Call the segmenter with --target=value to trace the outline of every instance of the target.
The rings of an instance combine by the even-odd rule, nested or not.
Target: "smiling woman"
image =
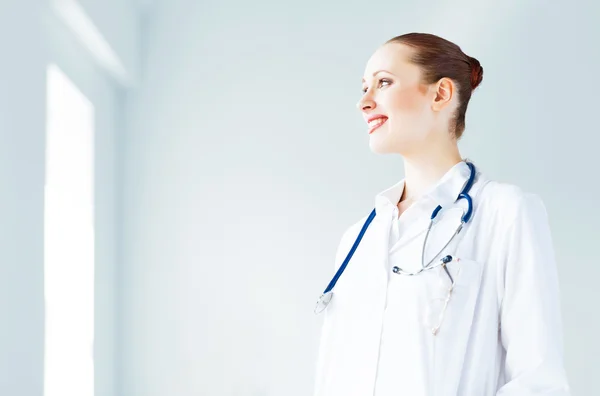
[[[464,132],[466,110],[472,93],[482,82],[483,70],[479,61],[467,55],[455,44],[431,34],[413,33],[393,38],[377,49],[368,62],[363,76],[363,96],[357,105],[368,125],[369,141],[372,152],[399,154],[404,159],[405,178],[375,196],[375,207],[367,218],[361,219],[344,232],[338,247],[335,263],[336,273],[317,303],[316,312],[325,311],[317,368],[315,396],[375,395],[450,396],[543,395],[566,396],[570,394],[562,357],[562,330],[556,265],[545,206],[537,196],[512,185],[491,180],[472,163],[461,158],[457,142]]]
[[[478,60],[463,53],[457,45],[436,36],[412,33],[390,39],[375,52],[368,63],[363,80],[363,95],[357,106],[362,110],[369,127],[369,135],[378,130],[377,136],[373,136],[370,147],[377,152],[396,152],[401,153],[415,149],[415,145],[425,145],[432,129],[451,133],[448,139],[453,138],[459,139],[464,131],[466,111],[473,91],[482,82],[483,70]],[[439,97],[435,108],[427,107],[434,95]]]

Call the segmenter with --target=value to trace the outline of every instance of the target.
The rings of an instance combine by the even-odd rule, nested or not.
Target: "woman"
[[[465,127],[465,115],[472,92],[482,81],[483,69],[477,60],[464,54],[457,45],[435,35],[411,33],[393,38],[380,47],[368,61],[363,80],[363,95],[358,105],[367,123],[371,150],[377,153],[395,153],[403,156],[406,178],[376,196],[374,211],[346,231],[341,240],[336,257],[336,269],[345,268],[335,284],[333,297],[327,305],[320,303],[325,315],[317,365],[316,396],[404,396],[569,395],[569,388],[563,366],[561,321],[557,274],[550,232],[544,205],[536,195],[526,193],[515,186],[488,180],[473,164],[462,159],[456,144]],[[352,255],[348,255],[360,233],[362,238]]]

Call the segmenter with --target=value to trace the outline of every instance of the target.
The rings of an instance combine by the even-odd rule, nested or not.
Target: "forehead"
[[[406,45],[397,43],[389,43],[378,48],[368,61],[364,72],[363,81],[371,79],[373,74],[380,70],[384,70],[404,79],[409,80],[417,80],[421,77],[419,67],[409,62],[410,58],[414,52],[412,48]]]

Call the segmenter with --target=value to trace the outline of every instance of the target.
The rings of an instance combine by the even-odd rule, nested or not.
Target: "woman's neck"
[[[404,190],[400,202],[407,200],[415,201],[434,185],[454,166],[463,160],[457,148],[453,150],[436,153],[437,152],[429,152],[418,157],[404,157],[405,179],[405,183]]]

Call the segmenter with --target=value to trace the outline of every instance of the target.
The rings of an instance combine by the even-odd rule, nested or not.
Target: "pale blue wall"
[[[600,394],[600,386],[595,379],[600,351],[600,321],[597,314],[599,269],[596,249],[600,212],[595,209],[600,190],[598,183],[597,82],[600,59],[597,47],[599,8],[595,2],[487,1],[464,0],[456,2],[376,1],[317,2],[243,1],[200,2],[189,0],[175,0],[158,3],[143,34],[145,52],[141,86],[131,94],[123,159],[123,394],[129,396],[170,395],[269,395],[305,396],[311,393],[320,320],[312,315],[313,302],[329,280],[335,249],[344,229],[371,210],[375,194],[403,177],[401,159],[371,155],[364,123],[354,106],[360,96],[360,82],[367,58],[380,43],[403,32],[424,31],[439,34],[461,45],[466,52],[482,61],[484,81],[472,98],[462,149],[491,177],[515,183],[542,196],[547,204],[556,242],[563,295],[566,341],[566,363],[574,394]]]
[[[1,0],[0,5],[0,48],[2,52],[0,67],[0,184],[2,190],[0,198],[0,396],[42,396],[44,376],[44,198],[46,115],[46,67],[49,62],[56,62],[94,104],[96,113],[95,192],[96,229],[95,251],[96,255],[95,382],[96,395],[108,396],[115,395],[118,387],[118,362],[117,315],[118,311],[117,192],[118,183],[116,135],[123,115],[119,85],[99,66],[84,45],[55,18],[53,0]],[[89,16],[118,54],[126,54],[122,63],[131,69],[128,75],[135,76],[138,59],[137,51],[138,15],[130,11],[132,3],[102,3],[86,0],[84,4],[89,11]],[[109,16],[115,14],[117,25],[108,26]]]
[[[0,66],[0,183],[2,192],[0,196],[0,395],[41,396],[43,387],[43,338],[44,312],[43,289],[43,202],[45,118],[45,60],[40,19],[45,0],[2,0],[0,15],[0,48],[2,52]]]

